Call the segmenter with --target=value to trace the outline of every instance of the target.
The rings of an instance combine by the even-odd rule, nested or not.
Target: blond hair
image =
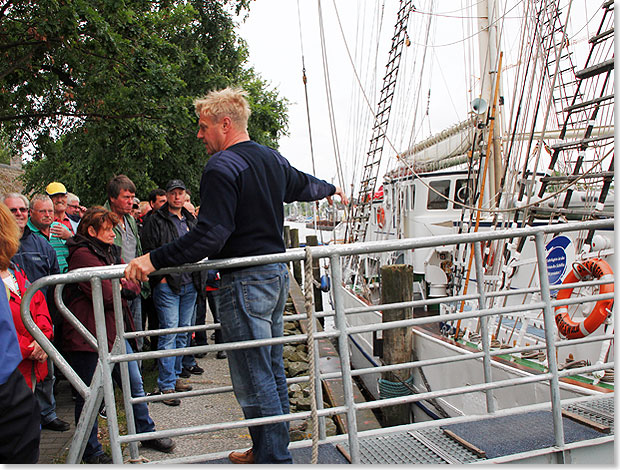
[[[229,117],[237,127],[243,130],[247,130],[247,125],[251,112],[247,98],[248,93],[241,88],[235,87],[229,87],[224,89],[209,92],[206,96],[194,100],[195,111],[198,118],[205,116],[218,123],[223,117]]]
[[[4,203],[0,203],[0,270],[6,270],[10,265],[11,259],[19,249],[21,233],[16,221],[9,209]]]

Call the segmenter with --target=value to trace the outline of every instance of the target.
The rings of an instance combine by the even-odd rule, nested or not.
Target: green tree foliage
[[[253,112],[249,126],[251,138],[273,147],[286,129],[286,102],[247,66],[247,47],[234,31],[234,21],[249,10],[248,0],[0,0],[0,132],[10,137],[12,143],[33,156],[25,166],[26,191],[40,190],[52,180],[61,181],[88,205],[104,203],[106,182],[115,174],[126,173],[136,184],[139,196],[144,198],[152,188],[164,186],[170,178],[182,178],[194,194],[197,203],[200,176],[207,157],[203,144],[196,139],[197,123],[192,101],[210,90],[239,84],[248,91]]]

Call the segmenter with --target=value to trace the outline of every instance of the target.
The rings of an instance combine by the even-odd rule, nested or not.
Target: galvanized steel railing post
[[[331,273],[333,281],[335,318],[336,327],[339,332],[338,341],[340,362],[342,375],[345,405],[347,409],[347,426],[351,463],[355,465],[360,464],[360,455],[357,428],[356,412],[354,399],[351,370],[349,359],[349,349],[344,306],[341,265],[341,261],[339,255],[331,255],[330,262]]]
[[[550,387],[553,421],[556,446],[562,449],[565,445],[562,417],[561,403],[559,381],[556,355],[555,336],[555,323],[552,309],[546,255],[544,241],[542,232],[535,233],[535,241],[541,299],[544,303],[543,312],[545,330],[546,350],[548,361],[548,369],[551,374]]]
[[[481,328],[481,340],[484,354],[483,359],[483,370],[485,383],[492,383],[492,374],[490,352],[490,344],[488,328],[488,317],[484,316],[479,319]],[[483,264],[480,246],[482,242],[475,242],[473,245],[475,259],[475,263],[477,288],[479,299],[479,309],[487,309],[486,301]],[[495,407],[492,390],[486,390],[487,413],[495,413]]]
[[[102,383],[101,362],[99,361],[89,387],[86,387],[86,393],[79,392],[83,396],[85,400],[81,415],[73,435],[66,461],[67,464],[79,464],[98,413],[99,408],[103,398]]]
[[[122,307],[121,290],[121,286],[118,278],[111,279],[112,285],[114,311],[116,331],[116,338],[114,343],[118,345],[121,354],[127,354],[126,343],[124,337],[124,315]],[[129,435],[136,434],[136,427],[134,418],[131,389],[129,373],[129,364],[125,360],[119,363],[120,368],[121,382],[127,427],[127,432]],[[134,441],[129,443],[130,453],[130,458],[135,461],[139,456],[138,443]]]
[[[108,348],[107,331],[105,321],[105,313],[103,299],[101,278],[97,277],[93,277],[91,281],[94,312],[99,359],[103,378],[103,388],[110,442],[110,447],[114,464],[123,464],[122,453],[119,438],[119,429],[115,401],[113,383],[111,379],[112,375],[112,370],[110,360],[110,355]]]

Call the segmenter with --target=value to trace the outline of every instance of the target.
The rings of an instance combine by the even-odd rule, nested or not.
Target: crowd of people
[[[205,202],[202,209],[191,204],[191,197],[182,179],[170,179],[165,188],[151,191],[146,205],[136,198],[136,185],[125,175],[117,175],[108,182],[106,203],[85,209],[60,181],[51,182],[44,193],[31,196],[10,193],[0,198],[0,275],[7,294],[0,299],[0,344],[3,360],[0,367],[0,463],[36,463],[41,427],[62,432],[70,426],[55,415],[53,363],[24,327],[19,313],[21,298],[29,283],[44,276],[86,267],[128,263],[120,286],[125,331],[181,327],[204,323],[207,303],[215,320],[221,322],[221,332],[215,335],[215,343],[275,338],[283,335],[283,312],[289,285],[288,268],[284,263],[211,271],[151,275],[156,269],[204,260],[283,253],[283,202],[313,201],[338,195],[344,204],[348,202],[343,189],[295,169],[275,150],[250,140],[247,128],[250,109],[244,90],[226,87],[194,102],[199,122],[198,136],[211,156],[201,178],[200,200]],[[281,343],[267,346],[229,350],[228,361],[234,393],[247,419],[287,414],[289,406]],[[57,313],[52,290],[37,292],[30,306],[32,318],[86,384],[90,384],[98,361],[97,352],[74,327]],[[232,452],[228,458],[234,463],[291,463],[288,421],[249,427],[253,445],[247,452]],[[158,358],[158,390],[163,394],[192,390],[184,378],[205,373],[192,356]],[[95,323],[90,282],[67,285],[63,300],[73,314],[95,336]],[[206,332],[150,336],[150,341],[126,341],[127,351],[166,350],[206,343]],[[111,280],[103,280],[102,287],[108,346],[111,350],[116,333]],[[95,421],[82,458],[85,463],[112,463],[98,440]],[[138,434],[156,429],[145,403],[132,405]],[[130,389],[133,397],[144,396],[140,363],[129,362]],[[164,452],[172,452],[176,444],[169,438],[142,440],[142,445]],[[75,419],[77,424],[84,404],[82,396],[75,396]],[[164,397],[164,405],[179,406],[179,398]],[[112,377],[117,382],[119,374],[115,369]]]
[[[0,445],[0,463],[30,463],[38,461],[38,438],[41,428],[65,433],[71,426],[56,415],[56,378],[53,363],[24,327],[20,315],[21,298],[29,285],[42,277],[81,268],[126,263],[180,235],[196,224],[196,212],[184,183],[177,179],[170,181],[166,189],[154,189],[144,202],[135,197],[136,187],[126,175],[117,175],[107,184],[107,198],[103,206],[83,207],[77,195],[68,192],[64,184],[56,181],[49,183],[44,192],[28,197],[17,192],[0,195],[0,221],[2,228],[0,243],[0,276],[7,295],[8,308],[20,353],[20,361],[14,371],[20,372],[33,400],[21,403],[24,412],[28,414],[32,431],[22,433],[24,446],[11,444],[12,428],[3,426],[0,432],[8,446]],[[217,289],[218,272],[210,271],[193,275],[170,275],[139,284],[122,280],[122,304],[125,315],[125,331],[131,331],[193,325],[205,323],[207,290]],[[90,384],[97,364],[97,353],[83,336],[61,317],[53,298],[53,289],[43,288],[35,294],[30,306],[32,318],[86,384]],[[158,364],[159,393],[192,390],[182,379],[205,373],[193,356],[159,359]],[[68,308],[92,334],[96,335],[90,282],[67,285],[63,299]],[[194,339],[192,333],[147,337],[146,350],[179,348],[192,344],[207,344],[207,331],[201,330]],[[84,463],[111,463],[111,458],[105,454],[97,437],[96,419],[83,456]],[[109,349],[111,350],[116,333],[110,280],[103,280],[102,285]],[[146,403],[133,405],[137,433],[155,431]],[[131,393],[133,397],[144,396],[140,364],[133,360],[129,365]],[[169,438],[142,440],[142,445],[164,452],[172,452],[176,444]],[[74,391],[75,423],[79,420],[84,403],[84,398]],[[143,338],[125,342],[128,352],[145,350]],[[175,398],[162,401],[165,405],[178,406],[181,400]],[[113,370],[114,381],[121,379],[118,370]],[[216,357],[226,359],[226,352],[219,351]],[[12,369],[6,378],[16,381]],[[1,406],[13,404],[7,399]],[[183,302],[173,306],[182,297]]]

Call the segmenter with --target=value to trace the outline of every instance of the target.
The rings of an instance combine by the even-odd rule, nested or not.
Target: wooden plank
[[[592,428],[600,432],[605,434],[609,434],[611,430],[609,426],[596,422],[585,417],[569,411],[562,410],[562,416],[563,416],[579,423]]]
[[[453,432],[449,430],[443,429],[443,432],[451,438],[471,451],[481,458],[486,458],[486,452],[478,448]]]
[[[336,447],[349,462],[350,464],[351,462],[351,458],[349,454],[342,444],[336,444]]]

